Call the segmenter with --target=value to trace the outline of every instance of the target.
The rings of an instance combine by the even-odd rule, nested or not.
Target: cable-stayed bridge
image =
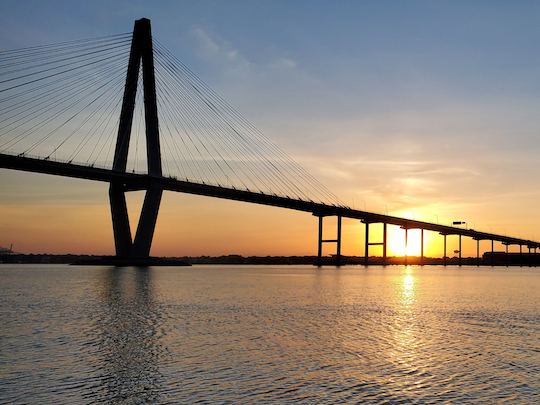
[[[323,242],[336,244],[336,264],[341,262],[341,218],[358,219],[365,224],[365,258],[368,263],[370,246],[381,245],[385,260],[387,252],[387,224],[405,228],[405,245],[408,229],[421,229],[422,251],[424,230],[444,234],[444,255],[446,259],[446,236],[459,236],[461,258],[461,237],[471,237],[477,241],[477,255],[480,240],[491,240],[492,252],[494,242],[512,245],[537,250],[540,242],[352,209],[344,205],[336,196],[265,136],[151,35],[150,20],[136,20],[133,32],[84,40],[78,40],[0,52],[0,167],[4,168],[105,182],[110,184],[109,191],[116,255],[122,258],[144,258],[149,256],[162,194],[166,190],[247,202],[308,212],[319,217],[318,260],[321,264]],[[125,192],[146,190],[138,226],[134,237],[130,231]],[[323,217],[337,216],[336,239],[323,240]],[[370,241],[369,224],[383,224],[383,239],[379,242]]]

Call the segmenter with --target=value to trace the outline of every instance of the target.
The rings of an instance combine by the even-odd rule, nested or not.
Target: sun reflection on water
[[[395,307],[392,344],[388,354],[390,360],[398,370],[406,375],[417,372],[419,354],[418,349],[420,342],[417,333],[417,309],[415,304],[417,291],[416,280],[413,267],[406,267],[396,282],[395,295]]]
[[[405,270],[405,274],[403,275],[401,285],[402,283],[401,296],[401,305],[406,306],[411,305],[415,299],[415,279],[411,268],[407,267]]]

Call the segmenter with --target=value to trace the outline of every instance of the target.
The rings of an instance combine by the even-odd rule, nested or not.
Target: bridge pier
[[[382,246],[382,253],[383,265],[387,265],[387,223],[382,223],[383,227],[383,242],[370,242],[370,238],[369,229],[370,222],[363,220],[362,221],[365,225],[365,237],[364,260],[364,264],[365,266],[369,265],[369,246]]]
[[[386,265],[387,263],[387,223],[383,223],[383,265]]]
[[[317,261],[316,265],[320,267],[322,264],[322,244],[323,224],[323,218],[322,216],[318,216],[318,248]]]
[[[460,233],[459,238],[459,250],[458,265],[461,266],[462,264],[462,236]]]
[[[369,248],[370,244],[369,239],[369,227],[370,223],[369,222],[365,222],[365,239],[364,258],[364,264],[366,267],[369,263]]]
[[[480,258],[479,254],[480,246],[480,240],[478,239],[476,239],[477,244],[476,255],[476,263],[478,268],[480,265]]]
[[[421,242],[421,248],[420,261],[420,265],[424,266],[424,230],[425,229],[421,228],[421,236],[420,234]]]
[[[324,243],[336,243],[336,252],[334,264],[336,266],[342,265],[341,245],[342,235],[342,216],[338,215],[337,218],[337,226],[336,239],[323,239],[323,221],[324,215],[320,215],[314,214],[314,215],[318,216],[318,250],[316,266],[321,267],[323,264],[322,251]]]
[[[446,266],[447,264],[447,235],[445,234],[443,234],[444,239],[443,248],[443,265]]]
[[[422,266],[423,264],[424,266],[424,228],[420,227],[416,227],[412,225],[407,224],[400,227],[405,230],[405,252],[404,257],[406,266],[408,263],[408,242],[409,238],[408,231],[412,229],[419,229],[420,231],[420,255],[418,264]]]
[[[405,265],[408,265],[408,227],[405,227],[405,249],[404,253],[405,259]]]
[[[336,259],[337,263],[336,263],[338,266],[341,265],[341,250],[342,230],[342,217],[338,215],[337,220],[337,238],[336,245],[337,243],[336,252]]]

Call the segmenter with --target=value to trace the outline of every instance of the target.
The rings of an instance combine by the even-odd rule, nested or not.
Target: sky
[[[152,19],[153,35],[283,149],[349,205],[356,208],[446,224],[458,219],[471,228],[536,240],[540,239],[538,146],[540,94],[540,59],[536,44],[540,43],[540,3],[531,1],[191,1],[1,1],[0,6],[0,48],[9,49],[131,31],[134,19],[145,17]],[[0,170],[0,245],[27,252],[112,254],[113,243],[106,185],[65,178]],[[156,255],[281,254],[316,254],[317,218],[304,213],[203,197],[164,193],[152,253]],[[348,219],[344,223],[344,254],[363,254],[363,224]],[[441,255],[442,236],[428,235],[427,255]],[[401,247],[399,230],[392,229],[390,250],[399,253]],[[133,223],[142,200],[140,192],[130,196]],[[467,240],[463,254],[475,254],[475,244]],[[328,234],[334,231],[329,220]]]

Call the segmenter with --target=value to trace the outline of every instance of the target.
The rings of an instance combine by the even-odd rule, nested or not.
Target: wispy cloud
[[[228,70],[234,72],[246,74],[251,73],[264,74],[272,70],[280,70],[295,69],[298,65],[296,61],[289,57],[284,56],[280,56],[264,59],[260,62],[256,62],[247,56],[228,40],[204,27],[200,26],[195,26],[190,31],[190,35],[195,44],[198,55],[210,62]]]
[[[224,63],[236,65],[238,67],[248,67],[251,63],[241,54],[239,50],[234,48],[229,42],[210,33],[210,31],[201,27],[193,27],[190,32],[190,33],[196,44],[199,55],[204,58],[210,60],[214,63],[218,62],[222,64]]]

